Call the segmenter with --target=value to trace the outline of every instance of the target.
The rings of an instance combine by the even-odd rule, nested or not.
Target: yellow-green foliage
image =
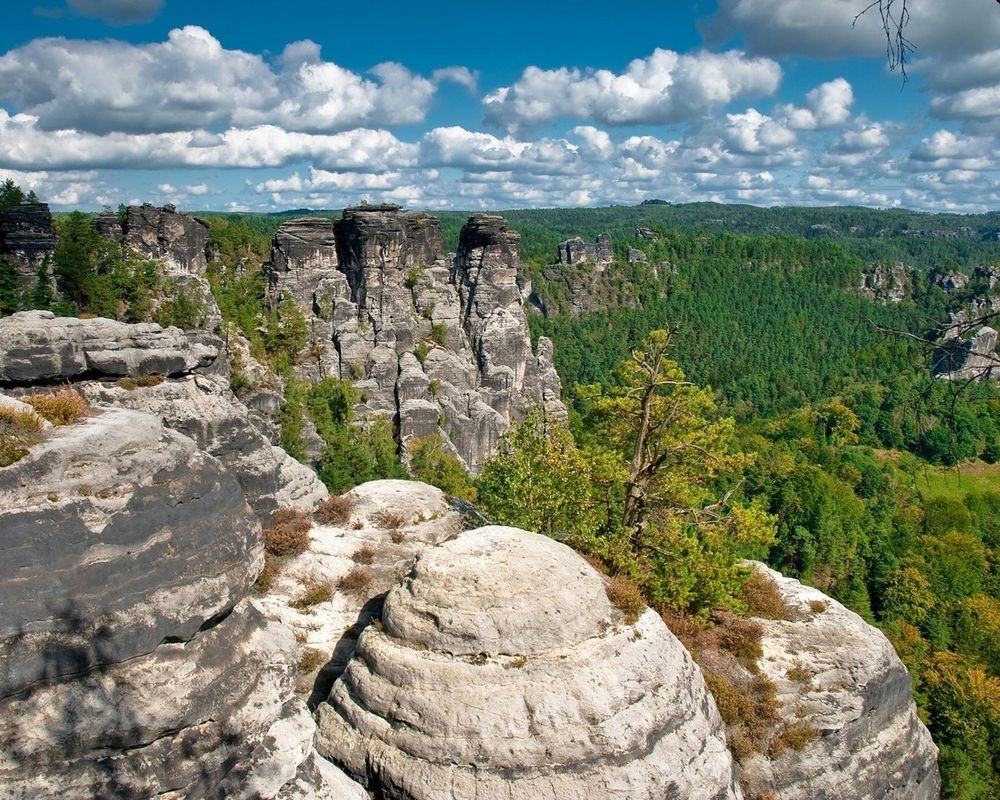
[[[42,416],[54,425],[66,425],[83,419],[86,415],[88,406],[86,400],[73,390],[66,388],[53,393],[38,393],[29,395],[21,399],[31,406]]]
[[[623,612],[627,623],[631,624],[637,621],[642,612],[646,608],[647,604],[641,590],[634,582],[623,576],[614,576],[608,580],[605,587],[608,598],[614,606]]]
[[[288,603],[293,608],[301,610],[307,609],[319,604],[330,600],[333,594],[332,587],[328,583],[311,580],[306,580],[303,585],[304,587],[302,593]]]
[[[34,411],[19,410],[6,406],[0,406],[0,467],[6,467],[27,455],[30,447],[39,441],[43,423],[42,419]]]

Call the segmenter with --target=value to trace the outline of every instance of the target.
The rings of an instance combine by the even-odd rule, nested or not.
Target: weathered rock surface
[[[590,262],[600,266],[611,264],[614,256],[611,234],[603,233],[598,235],[594,243],[586,243],[579,237],[563,241],[558,246],[557,255],[559,264],[578,264]]]
[[[237,483],[216,460],[199,449],[191,439],[164,428],[155,417],[127,410],[105,409],[76,424],[50,429],[25,457],[0,472],[0,684],[0,794],[15,798],[96,797],[140,798],[168,792],[203,797],[260,743],[291,690],[294,643],[290,632],[266,620],[244,599],[261,566],[261,535]]]
[[[965,274],[948,270],[934,269],[929,275],[931,282],[947,293],[954,293],[966,287],[969,283],[970,277]]]
[[[819,732],[819,737],[800,750],[790,749],[773,761],[759,756],[744,765],[743,786],[762,795],[769,791],[782,800],[839,800],[846,797],[862,799],[936,800],[940,792],[936,747],[918,715],[912,698],[910,677],[884,635],[833,599],[761,565],[756,566],[774,579],[785,602],[798,613],[798,621],[756,620],[765,628],[759,668],[777,687],[782,708]],[[788,671],[800,679],[802,669],[809,674],[808,681],[793,680]],[[810,603],[826,609],[817,613]]]
[[[149,204],[127,207],[124,225],[122,227],[123,247],[138,253],[144,258],[158,261],[164,265],[169,273],[203,275],[208,263],[209,224],[203,220],[180,213],[170,204],[157,208]]]
[[[19,206],[0,212],[0,260],[6,261],[14,267],[18,292],[30,291],[37,283],[39,269],[55,249],[58,240],[52,225],[52,218],[47,203],[24,203]]]
[[[331,277],[338,265],[338,259],[332,221],[325,218],[312,217],[291,220],[282,225],[273,237],[271,262],[268,272],[272,292],[280,299],[289,296],[302,308],[312,308],[317,314],[321,311],[315,304],[315,294],[319,284],[325,279]]]
[[[988,326],[981,326],[973,336],[965,339],[947,338],[934,355],[933,372],[936,377],[954,381],[982,380],[989,379],[1000,380],[1000,356],[997,352],[998,331]]]
[[[466,532],[424,551],[403,584],[388,592],[380,625],[365,628],[347,668],[318,712],[317,749],[356,776],[379,798],[561,798],[742,798],[722,736],[722,722],[690,657],[655,613],[648,611],[630,625],[608,603],[601,577],[570,549],[549,539],[510,528],[490,527]]]
[[[93,374],[121,377],[154,374],[174,375],[210,365],[217,358],[222,344],[218,338],[201,334],[189,335],[177,328],[164,329],[154,323],[127,324],[103,318],[85,319],[58,317],[48,311],[27,311],[0,319],[0,383],[28,383],[72,378]]]
[[[371,205],[348,209],[333,227],[334,253],[331,249],[327,220],[296,220],[285,224],[275,235],[271,286],[274,296],[290,295],[307,317],[311,333],[309,351],[298,371],[306,377],[320,379],[330,375],[355,382],[363,398],[355,413],[363,421],[380,415],[397,420],[404,445],[411,437],[440,434],[448,446],[472,470],[493,452],[501,434],[531,406],[541,403],[549,414],[563,419],[566,410],[559,399],[560,383],[551,361],[551,344],[544,339],[533,354],[519,285],[519,235],[507,229],[501,217],[482,215],[471,218],[462,233],[458,254],[452,264],[445,258],[439,221],[426,213],[401,211],[397,206]]]
[[[912,281],[909,271],[906,266],[900,263],[893,265],[878,263],[873,265],[863,272],[859,288],[859,293],[871,299],[881,302],[900,302],[908,295],[912,287]]]

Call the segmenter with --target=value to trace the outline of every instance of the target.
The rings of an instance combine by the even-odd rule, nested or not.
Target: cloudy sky
[[[6,0],[0,36],[0,178],[11,177],[59,208],[94,208],[146,200],[194,210],[268,210],[339,207],[365,199],[432,209],[634,204],[648,198],[799,205],[853,204],[978,212],[1000,208],[1000,5],[994,0],[909,0],[908,36],[915,46],[906,85],[886,68],[884,36],[875,13],[851,22],[869,0],[640,0],[484,3],[311,0],[281,3],[253,0]]]

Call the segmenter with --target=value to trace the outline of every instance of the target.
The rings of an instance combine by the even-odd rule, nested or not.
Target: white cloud
[[[723,136],[725,142],[732,151],[743,154],[756,154],[771,153],[793,145],[797,139],[795,133],[780,123],[750,107],[744,114],[728,114]]]
[[[460,126],[434,128],[423,137],[420,147],[420,162],[425,166],[437,166],[458,167],[474,171],[479,170],[517,169],[538,171],[550,174],[571,171],[581,161],[578,147],[563,139],[544,139],[534,142],[519,141],[510,136],[500,138],[487,133],[468,131]]]
[[[487,120],[510,131],[550,122],[561,117],[580,119],[592,118],[607,125],[646,124],[665,124],[692,119],[741,97],[773,94],[780,80],[781,70],[777,63],[768,59],[750,58],[739,52],[681,54],[671,50],[657,49],[649,57],[632,61],[624,73],[617,74],[605,69],[593,71],[565,68],[546,70],[533,66],[526,68],[518,82],[488,94],[484,99]]]
[[[607,161],[615,152],[615,147],[608,133],[592,126],[577,126],[570,132],[583,142],[579,151],[586,158],[593,161]]]
[[[821,84],[806,94],[806,107],[798,107],[791,105],[779,106],[778,113],[786,118],[786,123],[790,128],[802,130],[829,129],[844,124],[850,118],[850,108],[854,100],[851,84],[843,77]]]
[[[452,82],[464,87],[471,93],[476,93],[478,90],[478,81],[479,73],[463,66],[452,66],[435,70],[432,74],[432,80],[437,83],[446,82]]]
[[[188,26],[170,31],[166,42],[140,45],[111,40],[98,42],[49,38],[35,40],[0,56],[0,102],[37,117],[39,126],[51,130],[67,129],[102,134],[111,132],[154,133],[219,127],[276,124],[289,131],[334,132],[363,126],[378,127],[421,122],[437,86],[434,81],[415,75],[399,64],[383,63],[371,69],[371,79],[321,59],[318,45],[308,41],[289,44],[280,58],[277,72],[258,55],[226,48],[204,28]],[[461,77],[454,67],[450,79]]]

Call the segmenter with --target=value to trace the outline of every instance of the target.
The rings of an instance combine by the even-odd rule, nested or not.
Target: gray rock
[[[650,241],[658,241],[661,237],[657,232],[647,227],[636,227],[634,233],[635,237],[638,239]]]
[[[990,379],[1000,380],[1000,356],[997,352],[998,332],[989,326],[981,326],[972,337],[966,339],[948,338],[934,354],[933,373],[938,378],[953,381],[984,380]]]
[[[941,792],[936,749],[912,699],[910,677],[885,636],[849,610],[820,592],[758,564],[757,568],[774,579],[784,600],[798,613],[798,621],[758,619],[764,630],[759,670],[777,686],[779,703],[821,734],[800,750],[790,748],[774,761],[758,755],[743,765],[742,786],[761,795],[772,792],[783,800],[838,800],[846,797],[862,799],[936,800]],[[808,681],[794,680],[788,676],[792,668],[809,673]],[[812,604],[825,610],[814,612]]]
[[[966,287],[970,281],[970,277],[965,274],[953,271],[935,268],[930,274],[930,278],[933,283],[947,293],[954,293]]]
[[[267,269],[271,292],[277,301],[288,295],[301,307],[319,312],[318,300],[315,295],[320,284],[334,274],[338,265],[338,261],[332,221],[325,218],[314,217],[294,219],[282,224],[273,237],[271,262]]]
[[[586,798],[619,796],[633,798],[742,798],[723,739],[721,719],[691,658],[651,610],[630,625],[609,605],[600,576],[569,548],[544,537],[509,528],[489,527],[465,533],[423,551],[403,585],[388,592],[380,626],[367,626],[347,667],[318,713],[317,750],[345,768],[381,798]]]
[[[627,262],[631,265],[642,263],[643,264],[648,263],[648,258],[644,252],[636,248],[629,247],[627,253]]]
[[[94,218],[91,222],[91,228],[100,236],[104,239],[115,243],[121,246],[122,241],[124,234],[123,221],[121,217],[118,213],[111,211],[103,211]]]
[[[571,265],[589,262],[602,266],[612,263],[614,257],[612,237],[607,233],[602,233],[597,236],[594,244],[586,243],[579,236],[562,242],[558,245],[557,252],[558,262],[562,264]]]
[[[0,320],[0,383],[27,383],[65,379],[94,374],[118,377],[154,374],[175,375],[210,365],[219,355],[222,341],[210,335],[186,334],[178,328],[162,328],[154,323],[128,324],[102,318],[84,319],[57,317],[46,311],[19,312]]]
[[[859,286],[859,293],[868,298],[880,302],[886,303],[890,302],[894,303],[899,302],[909,295],[912,287],[912,280],[909,269],[901,263],[893,265],[878,263],[871,266],[863,272]]]
[[[58,242],[48,205],[43,203],[24,203],[19,206],[0,212],[0,260],[6,261],[14,267],[17,289],[22,292],[31,291],[37,283],[39,269],[52,254]]]
[[[158,261],[164,265],[169,273],[203,275],[208,263],[209,224],[203,220],[179,213],[172,204],[157,208],[149,204],[127,207],[123,232],[125,249],[134,251],[144,258]]]

